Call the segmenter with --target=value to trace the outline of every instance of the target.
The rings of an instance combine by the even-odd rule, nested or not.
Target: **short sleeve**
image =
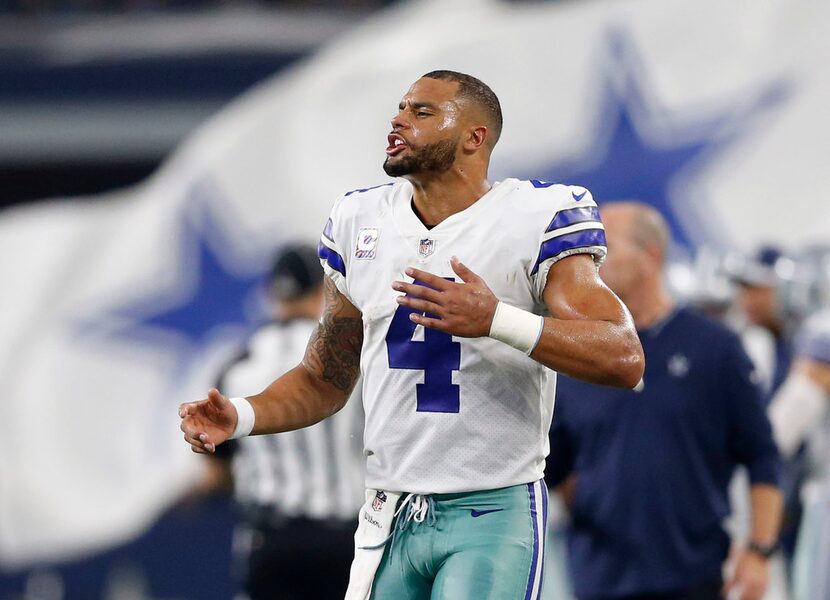
[[[605,233],[597,206],[588,190],[578,186],[563,186],[565,194],[559,193],[557,204],[551,206],[551,219],[538,240],[538,251],[531,274],[535,297],[540,300],[547,281],[548,272],[553,264],[566,257],[576,254],[587,254],[592,255],[597,265],[601,264],[607,253]]]
[[[341,197],[335,204],[328,220],[323,230],[318,247],[318,255],[325,273],[335,284],[340,292],[349,298],[346,276],[346,263],[342,244],[343,232],[337,220]]]

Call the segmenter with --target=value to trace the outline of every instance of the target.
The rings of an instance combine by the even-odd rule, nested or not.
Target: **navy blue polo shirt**
[[[778,484],[779,459],[753,368],[737,336],[721,324],[692,309],[682,306],[659,324],[638,332],[647,358],[642,392],[591,385],[561,376],[556,396],[547,473],[548,483],[555,486],[572,472],[578,475],[568,542],[569,565],[575,593],[581,600],[677,590],[719,579],[730,541],[721,524],[730,512],[727,489],[736,464],[746,465],[752,483]]]

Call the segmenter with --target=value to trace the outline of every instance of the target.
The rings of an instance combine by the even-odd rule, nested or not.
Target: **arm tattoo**
[[[339,315],[344,306],[344,302],[336,286],[329,278],[325,278],[325,308],[323,316],[308,344],[303,362],[308,370],[327,383],[348,394],[353,387],[359,375],[361,350],[363,338],[363,326],[361,317],[347,317]]]

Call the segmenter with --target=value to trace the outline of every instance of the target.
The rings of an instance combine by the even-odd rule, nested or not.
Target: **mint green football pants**
[[[537,600],[542,586],[545,532],[548,502],[546,484],[542,481],[487,491],[451,494],[435,494],[430,496],[435,517],[419,522],[392,523],[398,528],[393,538],[388,541],[372,587],[371,600]],[[403,510],[395,520],[406,519],[407,511]]]

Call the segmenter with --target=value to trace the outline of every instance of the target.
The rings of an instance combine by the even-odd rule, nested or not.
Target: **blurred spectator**
[[[665,289],[662,272],[669,231],[659,213],[644,205],[628,202],[606,205],[601,211],[608,241],[609,257],[601,271],[603,278],[630,308],[646,354],[645,380],[637,390],[616,390],[561,378],[557,393],[548,470],[549,484],[558,487],[570,508],[572,521],[568,534],[569,567],[576,596],[581,600],[637,598],[691,600],[722,599],[722,569],[731,544],[722,524],[729,511],[727,488],[736,464],[746,464],[752,481],[752,530],[749,546],[737,554],[726,588],[730,598],[757,600],[765,593],[769,571],[768,558],[775,546],[781,509],[781,496],[777,486],[779,459],[752,366],[736,335],[718,323],[692,309],[676,305]]]
[[[345,594],[354,547],[353,542],[358,510],[363,501],[362,411],[361,400],[357,393],[337,415],[306,429],[274,435],[247,437],[221,447],[217,452],[220,460],[230,452],[236,499],[242,509],[244,521],[234,543],[242,586],[251,600],[306,600],[340,598]],[[275,303],[277,321],[266,326],[254,334],[244,355],[229,367],[220,380],[219,389],[229,396],[241,396],[266,386],[277,376],[300,362],[323,307],[323,274],[315,248],[309,246],[288,247],[279,254],[271,274],[269,292]]]
[[[777,264],[785,259],[778,248],[771,246],[763,246],[733,271],[732,276],[738,287],[736,305],[746,323],[744,340],[748,351],[764,379],[765,390],[771,395],[781,384],[786,376],[792,355],[787,314],[779,292],[782,280],[776,271]],[[764,343],[757,339],[758,330],[770,340],[764,349]],[[757,336],[753,339],[753,330]]]
[[[736,304],[740,322],[737,326],[745,347],[761,377],[767,403],[782,384],[788,372],[792,358],[792,343],[791,338],[793,318],[786,305],[783,294],[784,282],[780,274],[781,266],[788,260],[777,246],[763,245],[731,271],[732,280],[737,284]],[[798,493],[803,478],[804,464],[801,456],[795,453],[783,462],[781,485],[785,502],[784,513],[780,536],[783,549],[788,561],[792,558],[802,512],[802,508]],[[745,534],[747,518],[742,514],[742,507],[748,507],[745,474],[740,473],[733,484],[731,492],[733,503],[738,509],[731,525],[734,535],[739,537]]]
[[[830,309],[825,309],[806,320],[795,341],[795,359],[787,378],[773,399],[770,408],[770,415],[776,440],[784,457],[791,457],[806,441],[808,474],[803,486],[804,513],[799,533],[793,571],[794,577],[794,600],[825,600],[830,597],[830,499]]]

